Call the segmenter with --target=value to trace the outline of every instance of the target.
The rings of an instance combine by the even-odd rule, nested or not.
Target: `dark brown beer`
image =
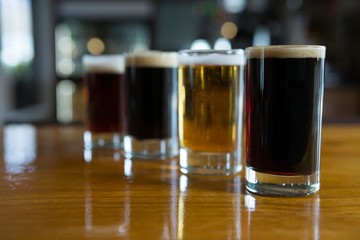
[[[248,55],[246,75],[246,104],[247,120],[246,124],[247,140],[247,166],[258,172],[286,175],[305,175],[313,173],[319,169],[320,146],[321,140],[321,127],[324,68],[324,52],[302,52],[302,53],[286,51],[277,51],[266,53],[264,58]]]
[[[84,82],[84,95],[87,119],[86,124],[86,129],[92,132],[125,132],[127,124],[125,112],[126,112],[124,107],[126,102],[125,93],[126,95],[124,75],[116,73],[89,73],[85,75]]]
[[[104,133],[111,132],[124,133],[127,129],[127,110],[124,68],[124,63],[120,61],[115,57],[89,57],[84,59],[84,96],[86,116],[85,121],[85,129],[95,133]]]
[[[139,140],[152,139],[164,139],[173,138],[177,139],[177,107],[178,77],[177,68],[178,70],[177,55],[174,53],[164,53],[150,52],[148,53],[131,55],[126,58],[126,77],[128,96],[128,107],[129,113],[128,117],[129,123],[128,134],[134,138]]]

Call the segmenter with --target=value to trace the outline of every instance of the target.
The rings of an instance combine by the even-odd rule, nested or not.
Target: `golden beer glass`
[[[179,132],[180,154],[180,168],[183,173],[191,173],[207,175],[228,175],[236,173],[240,171],[242,167],[241,162],[241,135],[243,99],[243,81],[244,51],[240,50],[201,50],[203,51],[188,50],[180,51],[179,62]]]

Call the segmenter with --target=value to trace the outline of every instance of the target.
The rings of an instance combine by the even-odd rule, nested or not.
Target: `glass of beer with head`
[[[248,191],[264,195],[287,196],[298,196],[311,194],[317,192],[320,187],[320,155],[324,82],[325,46],[293,45],[251,47],[246,49],[247,62],[245,75],[246,81],[246,150],[246,187]]]
[[[240,171],[242,167],[241,162],[241,142],[243,94],[243,81],[244,51],[240,50],[186,50],[180,51],[179,62],[179,129],[180,151],[180,170],[184,173],[189,173],[207,175],[227,175],[234,174]]]
[[[82,60],[83,66],[83,75],[85,115],[85,123],[84,142],[85,148],[121,148],[123,144],[123,137],[127,128],[125,79],[124,78],[124,70],[125,68],[123,55],[85,55]]]
[[[131,158],[154,159],[164,159],[171,158],[178,155],[179,150],[178,143],[178,132],[177,115],[178,103],[177,99],[178,93],[178,54],[175,52],[148,51],[144,52],[132,53],[126,55],[126,77],[128,96],[128,119],[129,123],[128,128],[128,132],[124,139],[124,148],[125,156]]]

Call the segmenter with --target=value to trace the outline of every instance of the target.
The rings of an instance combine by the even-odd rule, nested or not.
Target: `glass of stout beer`
[[[100,55],[96,56],[90,55],[84,55],[82,61],[84,74],[83,78],[84,88],[85,122],[84,142],[85,148],[104,147],[117,148],[121,148],[123,144],[123,137],[127,128],[126,103],[126,95],[124,74],[125,70],[124,55]]]
[[[173,52],[147,51],[147,52],[128,54],[126,57],[126,77],[128,96],[128,108],[129,112],[128,119],[129,123],[128,128],[128,133],[124,139],[124,148],[125,156],[133,158],[162,159],[173,157],[178,155],[178,133],[177,114],[178,104],[177,100],[178,78],[178,54]]]
[[[283,46],[250,47],[246,49],[247,62],[245,74],[246,84],[246,165],[246,187],[248,191],[264,195],[291,196],[309,195],[318,191],[320,187],[320,155],[324,82],[325,46],[309,46],[285,45]]]
[[[237,173],[242,170],[241,159],[241,136],[243,96],[243,86],[244,50],[188,50],[180,51],[179,68],[179,129],[180,151],[180,170],[184,173],[189,173],[207,175],[228,175]]]

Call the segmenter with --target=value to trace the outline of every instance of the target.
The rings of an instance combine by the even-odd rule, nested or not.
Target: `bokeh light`
[[[105,45],[103,41],[99,38],[98,38],[94,37],[96,38],[91,38],[87,43],[87,49],[89,52],[90,53],[94,55],[98,55],[104,52],[105,50]]]
[[[191,45],[191,49],[194,50],[206,50],[211,49],[211,47],[208,41],[207,41],[203,39],[198,39],[194,41]]]
[[[230,50],[231,48],[231,44],[229,40],[225,38],[219,38],[215,41],[214,48],[214,49],[219,50]]]
[[[221,34],[224,38],[228,39],[232,39],[236,36],[238,32],[238,28],[235,23],[231,22],[226,22],[222,25],[221,30]]]

